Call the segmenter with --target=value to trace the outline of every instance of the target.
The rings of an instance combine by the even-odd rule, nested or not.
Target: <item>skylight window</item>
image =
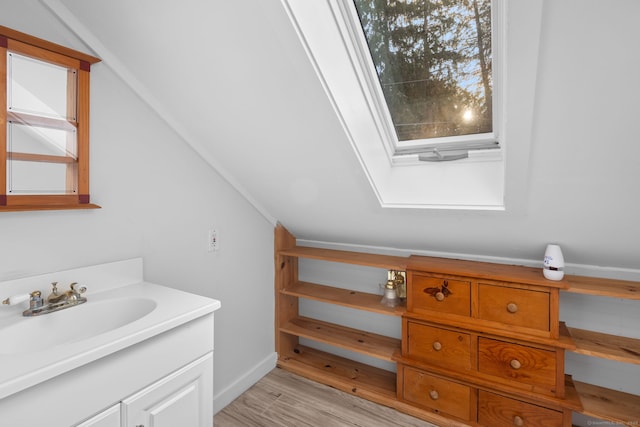
[[[281,0],[291,22],[352,148],[381,206],[387,208],[461,209],[521,212],[525,204],[536,88],[536,80],[543,0],[510,1],[496,0]],[[407,46],[412,46],[403,54],[412,66],[405,76],[391,71],[392,58]],[[417,107],[418,113],[410,112],[404,117],[402,108]],[[419,81],[430,81],[432,88],[427,92],[425,82],[418,91]],[[375,27],[383,27],[386,32],[366,34]],[[406,93],[420,93],[419,97],[409,102]],[[429,61],[429,66],[418,66],[418,60]],[[400,37],[403,32],[412,35],[405,40]],[[374,18],[385,14],[393,20]],[[423,75],[413,75],[419,68],[423,71]],[[443,101],[444,106],[430,105]]]
[[[413,0],[400,1],[354,0],[354,2],[373,66],[371,70],[377,77],[382,107],[393,155],[430,151],[437,147],[442,150],[497,147],[497,139],[494,133],[492,57],[492,0]]]

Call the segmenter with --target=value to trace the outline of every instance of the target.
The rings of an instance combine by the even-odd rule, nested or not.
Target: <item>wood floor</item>
[[[214,421],[215,427],[241,427],[262,426],[274,427],[278,426],[295,427],[307,426],[314,427],[336,427],[347,426],[370,427],[388,427],[392,426],[405,427],[436,427],[434,425],[391,409],[306,379],[281,369],[276,368],[215,416]]]

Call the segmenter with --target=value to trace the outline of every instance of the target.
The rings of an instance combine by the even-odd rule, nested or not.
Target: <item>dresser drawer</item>
[[[550,296],[548,292],[513,288],[495,285],[479,284],[479,318],[511,325],[546,331],[550,331]]]
[[[410,289],[408,305],[409,310],[428,313],[435,312],[446,313],[466,316],[470,316],[471,312],[471,282],[465,281],[413,274],[410,277],[411,282],[409,283]]]
[[[406,321],[406,327],[405,338],[407,342],[406,356],[435,364],[439,366],[449,367],[459,370],[471,370],[471,338],[469,334],[459,332],[426,325],[411,321]]]
[[[536,387],[536,391],[554,395],[557,391],[556,386],[557,370],[556,363],[556,352],[487,338],[479,337],[478,342],[478,371],[482,373],[505,379],[522,384],[529,387]]]
[[[440,414],[453,416],[467,421],[471,420],[474,414],[472,402],[475,398],[475,394],[473,389],[467,386],[461,384],[436,377],[417,369],[402,365],[403,385],[402,395],[404,400],[421,406],[429,409],[433,412]]]
[[[480,390],[478,400],[478,424],[482,426],[493,427],[512,427],[516,426],[531,427],[563,427],[563,414],[560,412],[515,400]]]

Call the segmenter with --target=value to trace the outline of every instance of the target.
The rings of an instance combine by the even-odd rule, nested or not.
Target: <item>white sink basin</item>
[[[129,324],[149,314],[156,308],[157,304],[154,300],[142,297],[130,298],[118,297],[93,301],[89,299],[86,303],[59,311],[34,317],[24,317],[12,324],[0,328],[0,354],[5,355],[26,353],[65,345],[108,332]]]
[[[11,280],[0,283],[3,297],[22,294],[37,290],[45,294],[49,291],[46,284],[53,282],[66,283],[77,282],[87,286],[87,303],[55,312],[34,317],[23,317],[22,313],[28,306],[27,302],[12,306],[0,306],[0,394],[0,400],[65,373],[157,337],[189,322],[211,313],[220,307],[220,301],[143,281],[142,258],[132,259]]]

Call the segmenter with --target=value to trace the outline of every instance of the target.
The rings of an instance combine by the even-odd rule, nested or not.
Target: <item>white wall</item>
[[[219,408],[273,365],[273,226],[223,179],[115,76],[108,64],[100,63],[92,67],[91,140],[91,201],[103,207],[98,210],[0,213],[0,280],[141,256],[144,260],[146,280],[219,299],[223,306],[216,314],[215,349],[215,391]],[[38,2],[17,2],[2,0],[0,4],[0,24],[82,50],[83,46]],[[207,253],[207,231],[214,226],[219,231],[220,249],[218,253]],[[89,298],[92,284],[86,284]],[[213,135],[207,143],[216,144]]]
[[[231,19],[216,26],[220,35],[234,41],[233,67],[224,62],[212,72],[224,82],[224,99],[252,100],[218,128],[221,133],[236,136],[243,145],[216,150],[227,167],[260,202],[298,238],[442,252],[464,256],[487,256],[539,260],[548,242],[561,243],[568,261],[583,264],[634,269],[640,268],[640,241],[638,184],[640,177],[637,120],[640,85],[636,76],[640,64],[635,21],[640,12],[638,0],[544,0],[531,147],[524,155],[529,161],[528,183],[524,187],[518,213],[508,207],[507,213],[381,209],[348,140],[286,14],[277,0],[227,3],[225,7],[240,17],[241,7],[233,4],[262,4],[264,20],[252,16],[247,19],[253,31]],[[246,115],[258,120],[258,126],[244,126]],[[438,181],[420,183],[425,186],[438,185]]]

